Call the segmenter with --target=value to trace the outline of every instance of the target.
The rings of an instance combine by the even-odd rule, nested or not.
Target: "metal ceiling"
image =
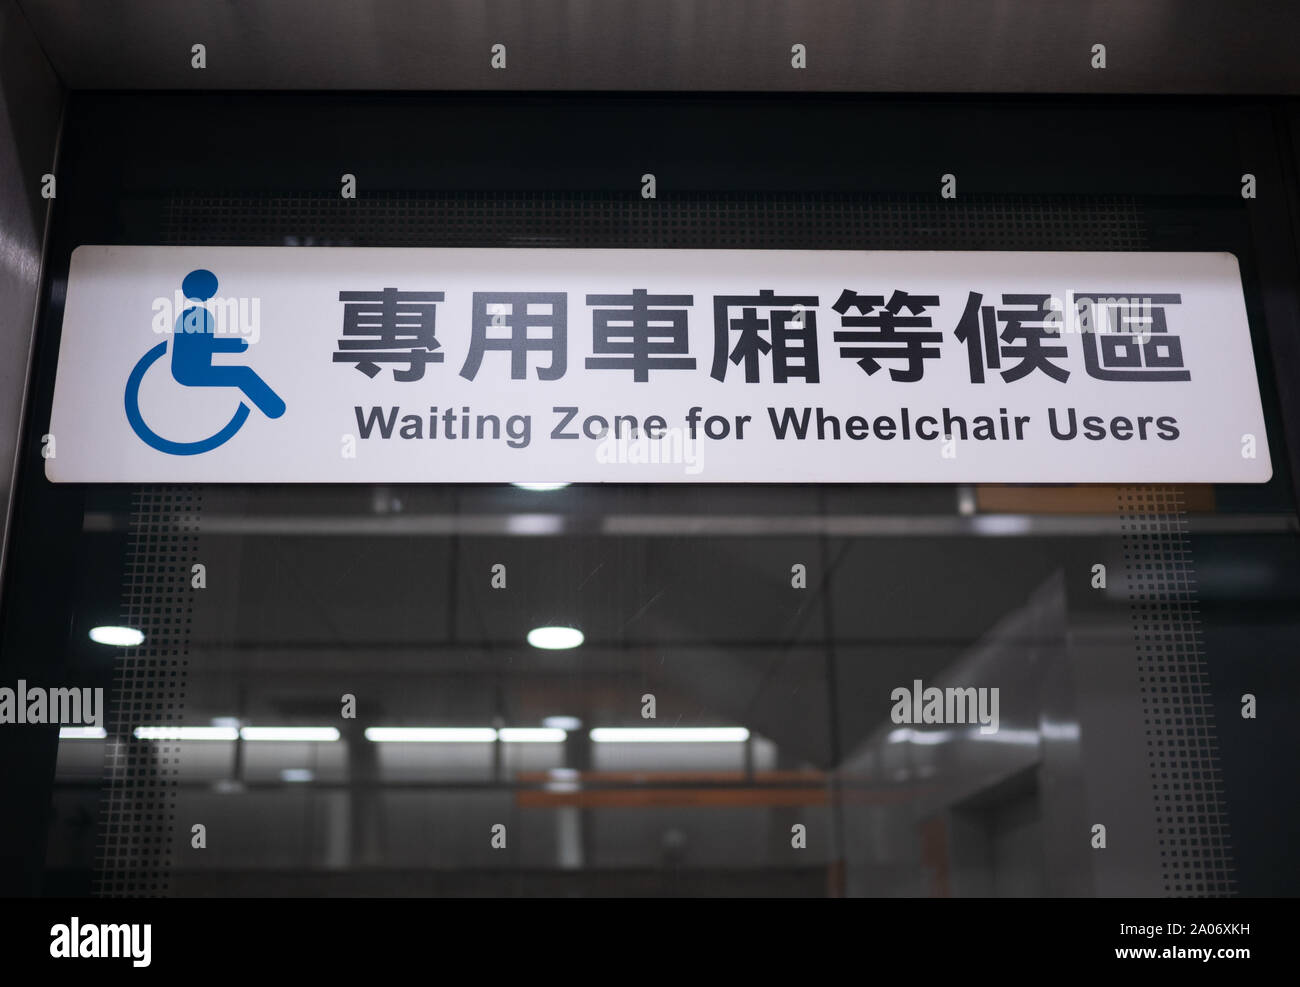
[[[803,4],[779,0],[209,0],[18,0],[63,83],[74,89],[678,90],[1047,93],[1300,94],[1300,4],[1263,0],[1074,0],[1068,4],[1025,0],[826,0]],[[807,68],[792,68],[791,48],[806,45]],[[491,48],[506,45],[506,68],[491,68]],[[206,46],[206,69],[190,66],[195,43]],[[1095,44],[1106,45],[1106,68],[1092,68]]]

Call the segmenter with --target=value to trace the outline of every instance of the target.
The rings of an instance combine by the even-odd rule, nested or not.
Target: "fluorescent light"
[[[564,741],[567,735],[564,729],[544,728],[503,728],[499,730],[499,738],[502,742],[511,743],[559,743]]]
[[[568,731],[575,731],[581,728],[583,722],[578,717],[562,715],[544,717],[541,723],[544,727]]]
[[[957,491],[958,503],[958,511],[961,516],[973,516],[977,510],[977,498],[974,488],[970,486],[960,486]]]
[[[744,742],[750,737],[749,730],[741,727],[686,728],[671,727],[667,728],[595,728],[590,731],[590,740],[599,743],[634,743],[657,742],[704,743],[717,742]]]
[[[1042,737],[1051,740],[1073,740],[1077,741],[1080,737],[1080,728],[1078,723],[1072,722],[1061,722],[1043,721],[1040,728]]]
[[[970,732],[971,737],[982,741],[1022,745],[1027,746],[1035,746],[1040,742],[1041,738],[1039,731],[1030,729],[1001,729],[994,733],[988,734],[982,733],[980,729],[972,728]]]
[[[218,727],[229,728],[237,730],[242,722],[236,717],[215,717],[210,721],[211,726]]]
[[[137,740],[162,740],[166,741],[187,740],[210,741],[232,741],[237,739],[239,731],[229,727],[213,727],[146,726],[134,728],[133,735]]]
[[[272,727],[266,726],[258,727],[248,726],[240,729],[239,734],[245,741],[269,741],[332,742],[339,740],[339,731],[332,727]]]
[[[1001,536],[1025,534],[1031,530],[1030,519],[1024,516],[1016,515],[982,515],[972,518],[972,526],[976,533],[983,535]]]
[[[306,783],[314,780],[314,774],[312,770],[304,768],[292,768],[288,769],[283,769],[280,773],[281,781],[288,783]]]
[[[560,626],[545,626],[536,628],[528,632],[527,639],[528,643],[534,647],[546,650],[561,650],[574,648],[582,644],[585,638],[582,632],[576,628]]]
[[[495,741],[497,734],[494,728],[376,727],[371,727],[364,731],[365,739],[379,743],[489,743]]]
[[[136,647],[144,641],[144,634],[138,629],[122,626],[105,625],[92,628],[89,632],[90,639],[101,644],[120,647]]]
[[[370,727],[363,732],[367,740],[378,743],[491,743],[497,740],[508,743],[559,743],[566,739],[566,730],[551,728],[503,728],[499,730],[489,727]]]
[[[949,730],[940,730],[924,731],[905,727],[892,730],[886,737],[887,743],[910,743],[918,745],[935,745],[945,743],[952,739],[954,733]]]
[[[105,729],[100,727],[89,727],[85,726],[79,727],[65,726],[60,728],[59,739],[105,739],[107,735]]]
[[[567,482],[517,482],[512,485],[522,489],[537,492],[547,492],[565,488],[571,484]]]
[[[527,513],[516,513],[505,516],[506,534],[528,536],[538,536],[553,535],[561,533],[564,527],[564,516],[557,514]]]

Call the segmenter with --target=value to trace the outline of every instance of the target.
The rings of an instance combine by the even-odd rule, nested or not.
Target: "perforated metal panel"
[[[353,201],[330,195],[180,196],[171,199],[161,241],[168,244],[370,246],[519,246],[681,248],[1107,250],[1139,250],[1147,247],[1147,231],[1135,200],[1124,197],[974,197],[957,200],[817,194],[668,194],[646,201],[634,193],[516,193],[484,193],[367,195]]]

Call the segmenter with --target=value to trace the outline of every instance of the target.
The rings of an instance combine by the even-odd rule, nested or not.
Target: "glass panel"
[[[1296,893],[1294,786],[1287,784],[1300,631],[1297,518],[1251,232],[1236,203],[1172,195],[972,195],[946,204],[922,195],[804,191],[666,193],[654,209],[617,192],[379,192],[345,204],[328,193],[229,191],[192,161],[193,193],[142,190],[60,217],[55,271],[77,243],[974,249],[1231,250],[1241,258],[1276,476],[1253,487],[843,486],[361,486],[51,487],[28,452],[4,602],[5,656],[28,679],[103,687],[112,704],[104,736],[23,739],[32,778],[54,776],[40,887],[45,893],[201,895],[428,894],[1117,895]],[[49,399],[64,283],[52,276],[27,447],[38,450]],[[99,122],[83,116],[69,158],[89,170]],[[115,624],[144,632],[138,648],[95,643],[90,631]],[[577,646],[547,649],[546,627],[581,631]],[[213,136],[235,126],[214,110]],[[285,135],[261,135],[291,157]]]

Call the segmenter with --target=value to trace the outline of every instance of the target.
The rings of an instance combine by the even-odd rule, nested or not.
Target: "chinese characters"
[[[965,370],[971,384],[1012,383],[1037,375],[1064,385],[1076,372],[1101,381],[1188,382],[1180,335],[1170,329],[1169,309],[1182,303],[1179,293],[1124,294],[1093,291],[1070,291],[1064,304],[1048,293],[968,291],[958,314],[955,301],[898,287],[883,289],[844,287],[828,309],[839,320],[830,337],[838,358],[853,362],[869,380],[884,369],[895,383],[916,383],[947,349],[965,349]],[[820,383],[819,295],[782,294],[773,286],[748,295],[720,294],[701,306],[712,318],[710,377],[717,381]],[[569,367],[569,297],[566,292],[540,291],[472,292],[469,325],[454,328],[467,345],[459,375],[470,381],[490,372],[497,379],[554,381],[564,379]],[[631,384],[645,384],[655,375],[695,371],[698,359],[691,353],[691,317],[696,308],[695,295],[655,293],[635,286],[626,293],[584,294],[591,325],[590,355],[582,360],[584,370],[619,374]],[[339,291],[343,331],[332,360],[351,364],[370,379],[390,365],[395,382],[423,380],[427,367],[447,359],[436,318],[446,293],[385,288],[378,291]]]

